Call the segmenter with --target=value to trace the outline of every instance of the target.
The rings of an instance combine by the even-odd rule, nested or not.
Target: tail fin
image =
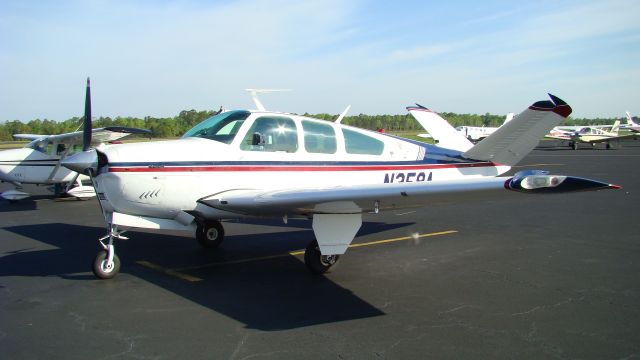
[[[508,113],[506,116],[505,121],[504,119],[503,125],[507,123],[513,119],[514,117],[514,113]]]
[[[633,120],[633,119],[629,112],[627,110],[626,114],[627,120],[627,124],[631,126],[639,126]]]
[[[610,132],[616,135],[617,135],[620,127],[620,121],[618,120],[616,120],[613,125]]]
[[[411,114],[431,136],[434,140],[438,141],[438,146],[463,152],[468,150],[474,146],[469,140],[459,133],[444,119],[438,114],[421,105],[417,104],[417,107],[407,107],[407,109]]]
[[[549,131],[560,124],[572,111],[571,107],[561,99],[549,94],[551,100],[536,102],[509,122],[504,124],[492,134],[465,152],[463,156],[473,159],[493,162],[499,164],[513,166],[528,154]]]

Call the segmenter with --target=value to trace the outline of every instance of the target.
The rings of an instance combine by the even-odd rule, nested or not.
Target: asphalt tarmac
[[[27,187],[37,195],[16,205],[0,200],[0,355],[4,359],[408,359],[412,358],[569,359],[640,359],[640,141],[612,150],[584,148],[575,151],[546,142],[524,159],[515,171],[530,168],[599,179],[624,186],[622,190],[536,196],[524,194],[486,202],[365,215],[364,224],[354,243],[364,245],[350,249],[331,273],[320,277],[309,275],[299,253],[313,237],[309,222],[291,220],[287,226],[278,221],[225,222],[227,236],[221,250],[203,250],[192,237],[128,233],[129,239],[115,244],[123,265],[120,275],[110,281],[95,280],[89,268],[98,248],[97,239],[105,233],[96,201],[54,200],[43,188]]]

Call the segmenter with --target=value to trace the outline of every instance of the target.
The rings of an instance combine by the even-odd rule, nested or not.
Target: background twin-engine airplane
[[[0,193],[0,196],[12,202],[28,198],[30,194],[22,191],[22,184],[53,185],[56,195],[68,195],[78,198],[87,198],[95,196],[94,187],[82,184],[90,182],[88,176],[80,174],[67,168],[60,166],[60,161],[65,157],[82,150],[83,136],[83,131],[54,135],[24,134],[13,134],[14,138],[32,140],[24,148],[0,151],[0,181],[11,183],[16,188]],[[114,141],[133,133],[141,134],[150,132],[145,130],[121,127],[107,127],[92,130],[91,144],[95,146]]]
[[[122,229],[171,230],[192,231],[203,247],[218,247],[225,236],[220,220],[255,217],[299,218],[311,219],[315,238],[306,248],[304,259],[307,266],[313,273],[324,273],[344,254],[361,226],[363,213],[429,205],[436,206],[440,202],[462,202],[472,199],[492,199],[508,192],[547,193],[620,188],[615,185],[576,177],[553,175],[540,171],[525,171],[509,177],[500,177],[532,150],[541,138],[572,112],[568,104],[551,94],[551,100],[536,102],[480,143],[473,145],[437,114],[421,106],[406,108],[439,143],[438,147],[344,125],[291,114],[260,110],[236,110],[224,112],[207,119],[185,133],[180,140],[125,144],[89,149],[91,122],[90,88],[87,82],[85,113],[85,151],[63,159],[62,165],[92,178],[109,233],[99,240],[102,248],[94,260],[93,271],[98,278],[111,278],[119,271],[120,262],[115,253],[113,241],[121,237]]]

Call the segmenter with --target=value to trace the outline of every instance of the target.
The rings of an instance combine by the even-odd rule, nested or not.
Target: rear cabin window
[[[297,151],[298,147],[298,139],[296,126],[293,120],[289,118],[276,116],[264,116],[256,119],[240,145],[242,150],[255,151],[267,151],[274,152],[278,151],[292,153]]]
[[[332,154],[336,153],[337,149],[336,135],[334,129],[331,125],[319,123],[311,121],[304,120],[301,122],[304,133],[304,146],[306,151],[310,153],[317,153]]]
[[[382,155],[384,149],[384,143],[379,140],[364,134],[351,130],[347,129],[343,129],[343,133],[345,141],[346,152],[350,154]]]

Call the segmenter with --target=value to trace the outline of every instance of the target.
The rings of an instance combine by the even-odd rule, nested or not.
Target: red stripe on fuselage
[[[154,167],[113,167],[109,168],[109,172],[235,172],[244,172],[248,171],[265,172],[272,171],[276,172],[291,171],[377,171],[404,170],[427,170],[451,168],[492,167],[500,165],[489,162],[480,162],[478,163],[444,164],[396,165],[374,165],[352,166],[299,166],[301,165],[289,166],[275,165],[271,166],[251,165],[241,166],[235,165],[231,166],[227,165],[213,166],[176,166]]]

